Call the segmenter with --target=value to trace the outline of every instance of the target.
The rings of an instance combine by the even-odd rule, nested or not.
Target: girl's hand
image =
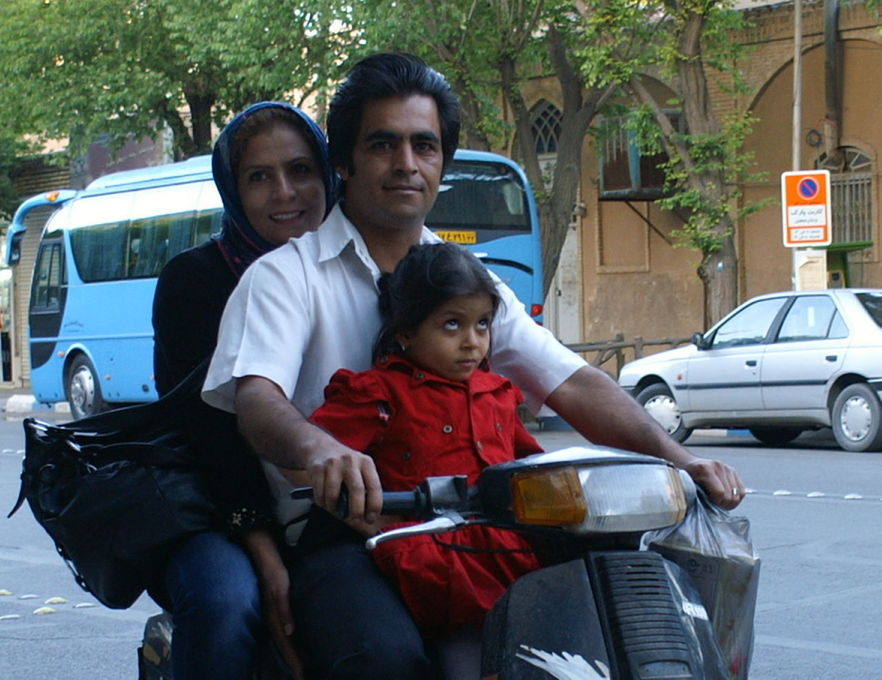
[[[253,530],[245,534],[244,541],[253,562],[260,586],[263,616],[266,625],[280,654],[290,668],[296,679],[304,677],[303,667],[293,641],[294,622],[290,607],[290,576],[271,535],[266,530]]]

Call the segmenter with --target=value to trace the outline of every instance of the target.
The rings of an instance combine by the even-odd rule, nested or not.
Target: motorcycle
[[[602,447],[573,447],[487,467],[472,488],[464,476],[430,477],[413,491],[383,493],[383,514],[410,516],[422,522],[379,534],[367,541],[367,548],[415,535],[448,533],[476,524],[518,531],[530,536],[545,566],[513,583],[487,616],[482,635],[482,677],[486,680],[536,680],[579,678],[593,680],[727,680],[732,677],[727,670],[707,612],[690,577],[678,565],[654,551],[639,549],[643,533],[679,524],[696,500],[696,488],[687,474],[654,457]],[[145,647],[162,647],[170,637],[170,628],[157,635],[159,621],[150,620],[145,631]],[[171,675],[150,673],[149,662],[143,680],[169,680]],[[309,497],[311,489],[295,489],[294,497]]]

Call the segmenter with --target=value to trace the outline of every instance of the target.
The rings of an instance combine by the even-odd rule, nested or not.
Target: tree
[[[406,2],[367,0],[356,5],[353,17],[366,49],[404,49],[420,55],[446,75],[461,98],[464,127],[462,144],[471,148],[513,150],[536,191],[541,228],[545,291],[555,275],[581,178],[582,144],[592,119],[616,86],[607,83],[587,89],[575,55],[578,23],[574,23],[570,3],[550,0],[410,0]],[[528,77],[555,76],[561,91],[560,139],[552,178],[544,177],[532,133],[532,115],[521,90]]]
[[[15,132],[46,139],[71,137],[71,151],[77,153],[97,137],[106,137],[111,147],[119,147],[128,136],[155,138],[170,129],[177,158],[210,151],[213,123],[219,124],[249,104],[262,99],[289,99],[295,91],[301,99],[322,89],[338,75],[341,64],[338,55],[348,43],[348,35],[336,33],[337,20],[347,14],[346,4],[321,0],[127,0],[5,0],[0,6],[0,116],[15,121]]]
[[[18,155],[24,151],[24,146],[16,140],[14,136],[8,133],[0,126],[0,224],[9,221],[13,215],[21,198],[13,185],[11,174],[16,162]]]
[[[738,184],[747,178],[751,159],[741,149],[753,121],[748,111],[736,111],[721,121],[715,113],[709,96],[708,73],[732,93],[741,86],[737,65],[741,48],[732,38],[731,32],[741,25],[742,15],[733,11],[728,0],[659,0],[637,3],[632,0],[579,0],[576,5],[584,27],[583,70],[590,83],[621,82],[639,107],[634,110],[630,122],[645,152],[666,151],[669,161],[665,164],[666,184],[673,194],[659,202],[665,208],[685,213],[685,224],[675,234],[681,242],[702,253],[698,273],[705,290],[705,324],[713,324],[737,305],[737,256],[734,239],[737,222],[762,205],[742,205]],[[645,74],[656,73],[677,92],[674,101],[662,101],[645,84]],[[673,106],[682,112],[688,132],[678,131],[668,112]]]

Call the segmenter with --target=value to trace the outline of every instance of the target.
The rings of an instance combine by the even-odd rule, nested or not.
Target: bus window
[[[197,245],[208,240],[212,234],[219,232],[223,213],[222,208],[214,208],[199,213],[196,219],[196,223],[194,233],[194,237],[192,245]]]
[[[47,312],[56,311],[60,308],[61,286],[65,284],[61,241],[45,243],[41,248],[35,268],[31,298],[31,310],[38,312]]]
[[[444,176],[435,205],[427,221],[435,230],[467,229],[496,232],[492,235],[486,233],[485,238],[504,235],[500,232],[517,233],[530,232],[531,228],[524,187],[512,168],[501,163],[461,162],[454,161]],[[476,241],[481,242],[480,234],[476,234]]]
[[[127,252],[128,246],[128,222],[119,222],[78,228],[70,232],[70,239],[74,258],[80,278],[83,282],[92,282],[116,280],[124,278],[126,264],[130,259]]]
[[[132,221],[129,232],[129,259],[125,278],[134,278],[157,277],[170,257],[190,246],[195,218],[195,212],[187,212]],[[169,247],[173,239],[178,250]]]

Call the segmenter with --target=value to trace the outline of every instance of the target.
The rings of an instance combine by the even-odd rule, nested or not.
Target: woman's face
[[[318,228],[325,214],[325,194],[321,168],[304,136],[285,122],[274,122],[271,126],[251,137],[242,152],[237,175],[237,183],[240,199],[246,216],[255,231],[267,241],[277,246]]]

